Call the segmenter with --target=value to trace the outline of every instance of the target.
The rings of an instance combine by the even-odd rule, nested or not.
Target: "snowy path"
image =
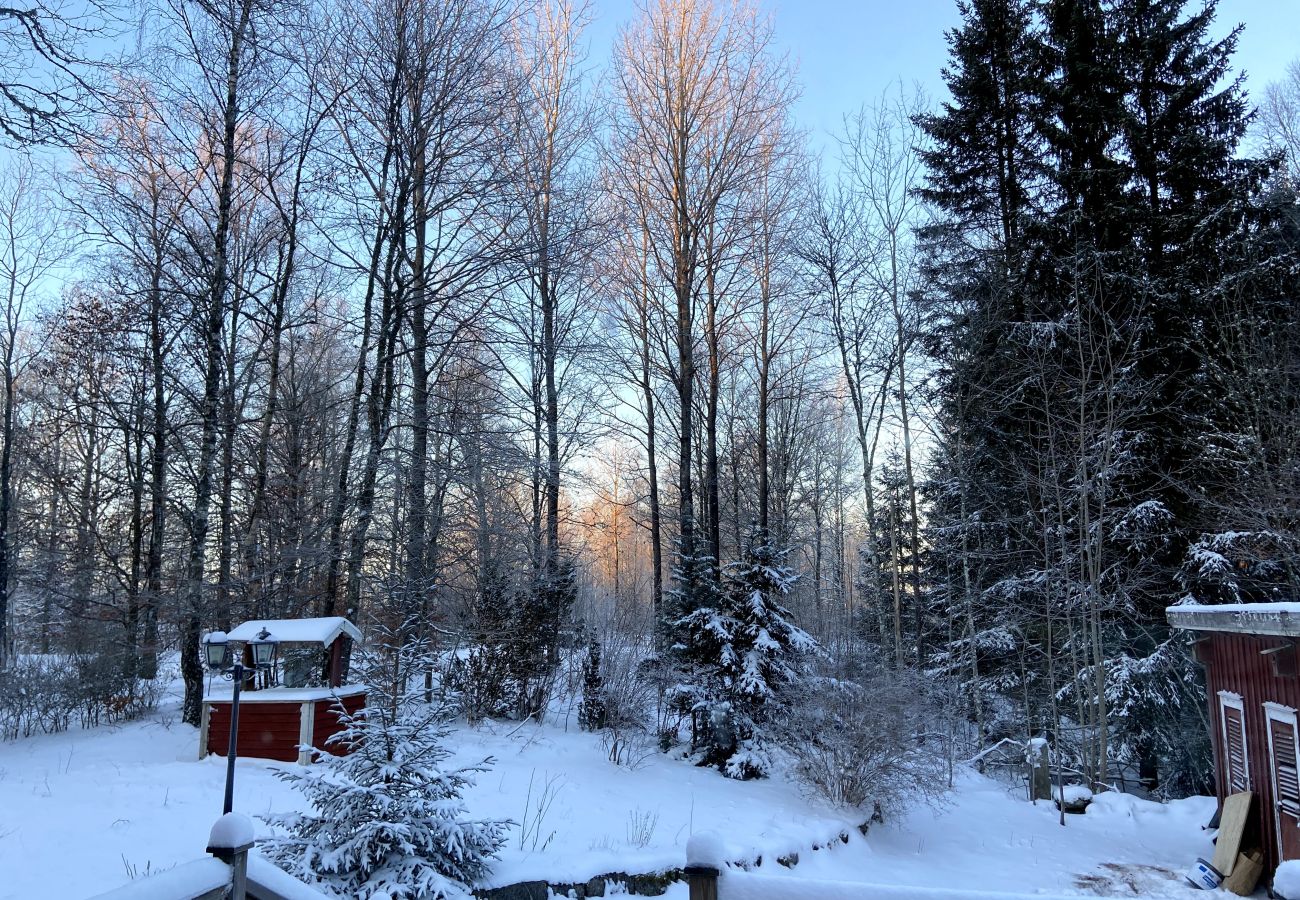
[[[635,872],[682,865],[686,840],[693,831],[719,830],[736,857],[765,856],[761,872],[779,877],[1035,892],[1192,897],[1178,879],[1194,858],[1210,850],[1199,825],[1209,817],[1213,801],[1202,798],[1162,806],[1119,795],[1101,797],[1088,814],[1057,826],[1053,810],[1014,799],[1002,785],[969,773],[961,778],[952,803],[944,810],[915,809],[899,823],[874,827],[865,840],[852,828],[862,817],[825,808],[782,780],[741,784],[653,753],[635,771],[609,764],[596,736],[549,727],[496,727],[455,732],[457,761],[470,762],[492,754],[498,763],[468,798],[474,816],[508,817],[529,827],[513,832],[492,879],[495,885],[530,879],[573,882],[611,871]],[[0,744],[0,900],[41,897],[76,900],[202,854],[209,828],[219,812],[225,765],[220,756],[196,761],[197,732],[179,723],[174,698],[150,721]],[[274,777],[275,764],[241,760],[237,770],[235,808],[253,815],[296,807],[300,797]],[[801,864],[789,871],[775,864],[775,857],[798,850]],[[835,839],[847,829],[847,845]]]

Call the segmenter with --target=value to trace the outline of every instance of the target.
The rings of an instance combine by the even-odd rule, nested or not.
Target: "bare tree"
[[[771,50],[771,28],[752,7],[699,0],[657,0],[643,8],[636,23],[621,33],[615,52],[614,74],[617,109],[612,132],[615,189],[626,205],[645,203],[638,217],[645,223],[656,276],[670,285],[672,297],[671,354],[665,365],[677,396],[677,455],[678,548],[682,593],[690,598],[705,575],[698,560],[697,509],[694,472],[698,326],[696,300],[704,291],[706,246],[710,230],[721,223],[724,204],[748,185],[763,163],[762,141],[783,123],[793,96],[789,68]]]
[[[0,400],[0,453],[0,669],[6,665],[11,655],[13,639],[9,629],[14,568],[10,530],[14,510],[13,477],[16,404],[15,383],[31,358],[22,345],[22,330],[50,275],[67,253],[59,221],[47,213],[54,205],[39,173],[25,156],[14,157],[0,173],[0,289],[4,290],[0,341],[0,386],[4,392]]]

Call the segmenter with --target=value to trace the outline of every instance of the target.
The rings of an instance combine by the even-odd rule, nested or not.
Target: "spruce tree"
[[[1173,700],[1142,679],[1170,672],[1164,608],[1184,595],[1190,552],[1208,558],[1201,536],[1239,494],[1242,451],[1256,440],[1239,419],[1223,375],[1237,368],[1220,311],[1228,291],[1247,321],[1255,320],[1242,266],[1268,164],[1236,158],[1248,116],[1241,84],[1229,71],[1236,33],[1217,41],[1208,36],[1216,5],[1173,0],[1046,0],[1033,6],[990,1],[963,6],[963,26],[951,37],[952,64],[945,73],[954,101],[921,122],[934,143],[925,156],[938,223],[924,234],[928,264],[926,344],[935,355],[940,444],[929,492],[930,552],[937,593],[962,628],[939,663],[977,678],[999,680],[1025,704],[1028,721],[1052,729],[1065,714],[1092,729],[1096,758],[1128,754],[1153,771],[1156,755],[1169,767],[1192,764],[1201,754],[1174,751],[1180,713],[1196,690],[1180,668],[1169,681],[1187,695]],[[1041,158],[1010,160],[998,114],[1007,102],[989,87],[1001,47],[1026,47],[1024,79],[1002,78],[1022,113],[1017,146],[1032,146]],[[1026,188],[1021,215],[990,229],[984,210],[1010,210],[1005,178]],[[1075,682],[1051,683],[1052,658],[1075,660]],[[1154,726],[1135,710],[1169,709],[1168,726]],[[1087,640],[1065,645],[1079,622]]]
[[[701,764],[717,766],[726,776],[745,779],[766,776],[769,766],[765,751],[764,726],[782,705],[785,689],[801,677],[808,656],[816,651],[816,642],[793,622],[782,602],[799,576],[786,563],[790,551],[776,548],[765,533],[756,527],[748,534],[741,558],[723,569],[724,588],[716,606],[696,608],[677,623],[684,642],[679,650],[697,678],[681,697],[690,704]]]
[[[279,770],[276,775],[302,792],[310,803],[308,812],[267,816],[266,821],[285,832],[258,844],[265,854],[288,872],[347,897],[383,895],[413,900],[461,897],[489,871],[489,861],[503,845],[509,821],[469,819],[461,794],[491,765],[491,758],[467,767],[446,768],[449,712],[437,704],[424,703],[422,685],[412,683],[428,666],[429,649],[415,640],[392,650],[390,659],[375,658],[366,675],[370,690],[365,707],[354,714],[339,710],[342,730],[331,737],[316,766]]]

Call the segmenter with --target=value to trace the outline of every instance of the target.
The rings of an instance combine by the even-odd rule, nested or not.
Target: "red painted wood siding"
[[[318,701],[315,706],[314,717],[313,746],[327,750],[336,755],[346,755],[347,749],[339,744],[326,744],[328,738],[341,730],[338,718],[337,705],[332,701]],[[354,714],[364,706],[365,696],[358,695],[341,698],[344,707],[349,714]]]
[[[1216,772],[1216,785],[1220,803],[1231,792],[1229,782],[1230,760],[1223,738],[1225,725],[1219,692],[1226,691],[1241,695],[1246,736],[1246,752],[1251,788],[1258,796],[1256,820],[1257,833],[1265,853],[1265,871],[1268,876],[1280,861],[1277,846],[1272,763],[1269,751],[1269,735],[1264,704],[1270,702],[1300,709],[1300,678],[1275,676],[1270,658],[1261,655],[1262,651],[1283,645],[1287,639],[1275,637],[1215,633],[1210,635],[1205,661]]]
[[[241,703],[237,755],[293,762],[298,759],[298,747],[301,731],[301,701],[287,701],[282,703]],[[209,707],[208,752],[223,756],[227,753],[230,724],[230,703],[212,702]],[[326,739],[340,729],[333,700],[315,701],[313,747],[324,748]],[[354,713],[365,705],[365,694],[342,697],[345,708]],[[328,749],[337,754],[345,751],[336,745]]]

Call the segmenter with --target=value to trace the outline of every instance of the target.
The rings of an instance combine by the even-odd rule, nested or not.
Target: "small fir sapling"
[[[587,655],[583,667],[583,698],[579,707],[579,724],[582,729],[588,731],[598,731],[606,726],[608,716],[602,667],[602,649],[600,643],[593,634],[590,639]]]
[[[470,819],[461,796],[478,774],[488,770],[492,759],[468,767],[444,768],[450,753],[443,745],[450,728],[445,708],[425,702],[418,675],[427,668],[429,652],[424,642],[411,641],[388,651],[389,658],[372,665],[368,705],[352,715],[340,710],[341,731],[327,741],[330,747],[346,755],[323,752],[318,766],[276,772],[308,798],[310,811],[263,817],[282,832],[261,844],[262,851],[285,870],[347,898],[385,892],[392,898],[459,898],[489,870],[489,861],[504,844],[508,821]]]

